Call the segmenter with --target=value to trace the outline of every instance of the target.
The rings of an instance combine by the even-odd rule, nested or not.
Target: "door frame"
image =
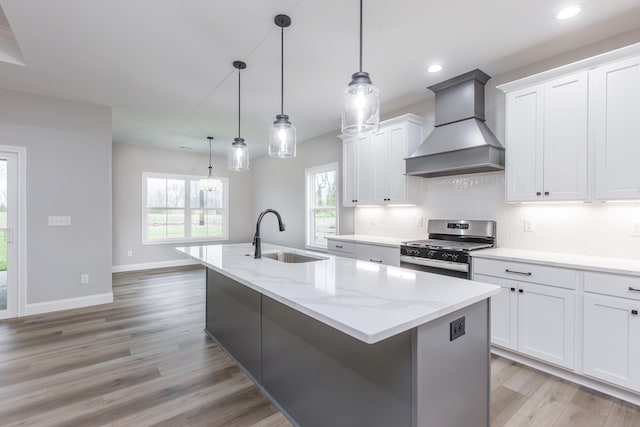
[[[17,290],[17,295],[15,317],[20,317],[25,316],[27,300],[27,244],[26,225],[27,221],[26,204],[26,176],[27,161],[26,163],[27,147],[0,145],[0,153],[4,153],[15,157],[16,161],[14,166],[16,170],[15,176],[17,180],[16,209],[15,221],[13,235],[13,241],[16,246],[15,251],[15,259],[13,259],[9,268],[14,272]]]

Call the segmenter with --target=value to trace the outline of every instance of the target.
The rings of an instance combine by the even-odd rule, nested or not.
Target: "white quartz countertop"
[[[393,247],[399,249],[402,242],[413,240],[419,240],[417,239],[403,239],[399,238],[385,237],[368,235],[352,234],[354,235],[346,235],[332,236],[328,239],[347,242],[371,244],[382,246]]]
[[[323,260],[304,263],[286,263],[266,258],[254,259],[252,244],[238,244],[180,247],[176,249],[206,266],[225,275],[238,282],[338,330],[364,342],[372,344],[406,331],[499,293],[500,287],[488,284],[346,258],[265,244],[261,245],[263,254],[283,250],[321,258]]]
[[[612,273],[636,275],[640,275],[640,260],[619,258],[548,252],[506,248],[494,248],[468,252],[473,258],[480,258],[499,259],[513,261],[527,262],[531,263],[593,271]]]

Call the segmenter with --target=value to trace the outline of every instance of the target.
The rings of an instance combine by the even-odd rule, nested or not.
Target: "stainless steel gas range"
[[[428,239],[403,242],[400,248],[401,252],[400,261],[402,267],[467,279],[470,277],[470,261],[469,252],[475,250],[494,247],[496,238],[496,221],[452,220],[442,220],[438,219],[428,221]]]

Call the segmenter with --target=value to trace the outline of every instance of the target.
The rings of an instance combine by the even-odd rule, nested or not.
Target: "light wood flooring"
[[[147,425],[176,426],[245,426],[268,427],[291,426],[216,344],[204,335],[204,270],[198,266],[113,274],[114,304],[28,317],[0,322],[0,426],[143,426]],[[640,408],[549,376],[499,357],[492,358],[492,427],[538,426],[587,427],[591,426],[640,427]]]

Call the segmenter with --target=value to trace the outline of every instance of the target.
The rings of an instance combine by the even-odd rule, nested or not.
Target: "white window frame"
[[[333,171],[336,173],[336,203],[335,207],[336,215],[336,234],[338,234],[339,226],[340,188],[338,162],[333,162],[331,163],[305,169],[305,248],[316,250],[326,250],[327,246],[318,245],[313,243],[313,229],[311,228],[313,223],[312,215],[314,210],[311,206],[312,200],[312,191],[313,183],[310,178],[316,174]]]
[[[183,243],[222,241],[227,241],[229,237],[229,181],[228,177],[214,177],[223,183],[223,202],[224,206],[221,210],[223,211],[222,232],[222,236],[218,237],[199,237],[195,238],[189,237],[191,233],[190,221],[191,215],[190,196],[191,188],[190,181],[199,181],[204,178],[202,176],[178,174],[151,172],[142,172],[142,216],[142,245],[157,245]],[[185,180],[185,231],[186,237],[176,238],[167,238],[160,240],[147,240],[147,178]]]

